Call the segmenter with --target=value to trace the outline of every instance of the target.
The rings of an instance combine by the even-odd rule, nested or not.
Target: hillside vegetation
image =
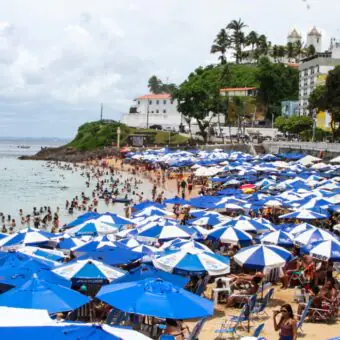
[[[80,151],[89,151],[102,148],[106,146],[112,146],[117,144],[117,129],[119,126],[121,131],[120,144],[122,146],[128,144],[128,137],[134,135],[143,135],[147,136],[147,144],[168,145],[166,144],[174,145],[187,143],[188,138],[175,133],[150,129],[144,129],[140,128],[138,129],[129,127],[124,124],[114,121],[97,121],[86,123],[80,126],[76,136],[67,146],[72,147]],[[169,135],[170,137],[170,144],[169,141]]]

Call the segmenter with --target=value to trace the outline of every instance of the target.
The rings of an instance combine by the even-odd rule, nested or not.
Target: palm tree
[[[265,35],[260,35],[258,38],[257,47],[258,53],[261,57],[262,56],[268,55],[269,44]]]
[[[255,59],[254,53],[254,49],[255,47],[258,43],[258,33],[254,31],[251,31],[246,37],[246,44],[251,46],[251,58],[254,59]]]
[[[279,56],[281,63],[286,54],[285,46],[281,45],[278,48],[278,58]]]
[[[306,55],[308,56],[306,57],[310,57],[315,55],[316,54],[316,50],[314,46],[315,45],[309,45],[307,49]]]
[[[294,43],[295,54],[296,54],[297,61],[301,61],[299,60],[304,57],[305,53],[305,50],[303,48],[303,44],[299,39],[298,41]]]
[[[271,54],[275,62],[277,62],[278,54],[278,46],[276,45],[274,45],[272,51],[272,53]]]
[[[226,30],[225,29],[221,29],[219,33],[217,35],[214,41],[214,43],[211,47],[211,52],[209,52],[213,54],[218,53],[222,54],[218,58],[221,62],[221,64],[226,64],[226,57],[225,55],[227,51],[231,44],[231,40]]]
[[[296,54],[295,53],[294,44],[292,42],[288,42],[287,47],[287,54],[288,60],[290,63],[291,59],[295,58]]]
[[[237,65],[239,63],[242,57],[242,46],[245,42],[245,37],[243,32],[242,31],[243,27],[244,28],[248,26],[244,24],[241,19],[237,19],[239,20],[233,20],[228,24],[226,28],[229,30],[233,31],[232,38],[232,42],[234,46],[235,56]]]

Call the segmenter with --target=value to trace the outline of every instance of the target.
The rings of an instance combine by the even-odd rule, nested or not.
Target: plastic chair
[[[297,329],[299,330],[300,328],[301,333],[304,334],[302,327],[303,324],[309,312],[310,307],[312,302],[312,298],[310,298],[306,304],[306,305],[300,317],[300,319],[297,325]]]
[[[260,335],[264,327],[264,323],[263,323],[259,325],[255,330],[253,334],[253,337],[258,338]]]
[[[248,306],[249,305],[245,304],[240,312],[239,316],[233,316],[228,320],[221,324],[220,329],[215,330],[215,333],[219,334],[217,338],[224,339],[221,337],[225,334],[230,334],[234,337],[237,331],[238,327],[242,327],[244,330],[242,323],[248,320],[247,312]]]
[[[175,337],[172,335],[171,335],[164,334],[160,336],[159,339],[160,340],[175,340]]]

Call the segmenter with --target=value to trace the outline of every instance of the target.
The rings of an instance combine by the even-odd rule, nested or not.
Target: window
[[[156,113],[159,113],[159,110],[157,108]]]
[[[140,100],[137,101],[138,105],[140,105]]]
[[[152,100],[149,100],[149,105],[152,105]]]
[[[172,101],[171,99],[170,104],[173,105],[173,100]]]
[[[156,100],[156,105],[159,105],[159,100]]]
[[[166,110],[164,108],[163,113],[166,113]]]
[[[163,100],[163,104],[166,105],[167,103],[167,101],[165,100]]]

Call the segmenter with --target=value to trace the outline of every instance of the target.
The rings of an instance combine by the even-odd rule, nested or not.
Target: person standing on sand
[[[273,318],[275,331],[281,330],[280,331],[280,336],[279,340],[296,340],[297,338],[297,323],[295,319],[294,320],[294,316],[292,308],[290,304],[285,304],[281,306],[281,310],[279,311],[274,311]],[[276,317],[281,313],[281,317],[279,323],[277,323]]]

